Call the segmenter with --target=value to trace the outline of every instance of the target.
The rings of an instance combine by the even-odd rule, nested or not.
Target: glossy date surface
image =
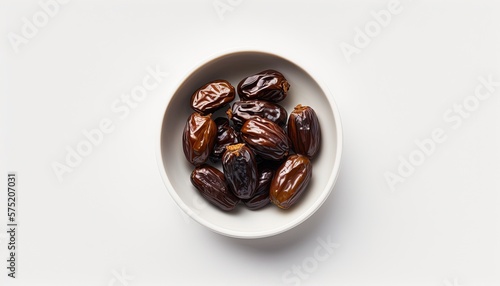
[[[214,146],[217,134],[217,128],[215,122],[211,119],[211,115],[202,115],[194,111],[187,120],[183,133],[182,142],[184,155],[190,163],[196,166],[204,163],[211,153]]]
[[[318,118],[314,110],[311,107],[298,104],[290,114],[287,129],[287,133],[292,144],[293,149],[296,153],[304,155],[310,158],[313,158],[319,150],[321,141],[321,132]]]
[[[249,199],[253,197],[255,193],[258,181],[257,165],[252,151],[242,143],[232,145],[227,147],[222,159],[222,166],[226,180],[230,188],[237,197],[243,199]]]
[[[277,169],[270,186],[270,201],[282,209],[287,209],[296,203],[303,194],[312,177],[312,165],[309,159],[305,156],[297,154],[289,156],[285,162]]]
[[[217,169],[211,166],[205,164],[197,167],[192,171],[191,178],[192,183],[203,197],[211,203],[224,211],[230,211],[236,207],[240,200],[230,190],[227,184],[223,173]]]
[[[251,100],[260,99],[274,102],[278,102],[286,98],[290,85],[284,76],[278,71],[269,69],[271,70],[266,70],[247,77],[240,81],[237,87],[238,94],[241,100]]]
[[[287,116],[287,112],[281,105],[267,101],[261,100],[246,100],[233,103],[232,108],[227,111],[228,118],[232,121],[237,128],[241,128],[245,121],[256,117],[260,117],[274,122],[282,127],[286,126]]]
[[[252,198],[247,200],[243,200],[244,204],[251,210],[256,210],[264,207],[270,203],[269,195],[270,185],[272,179],[274,174],[274,171],[270,169],[264,169],[259,172],[257,188],[256,189],[255,194]]]
[[[241,129],[241,134],[242,138],[254,152],[264,159],[273,160],[280,160],[288,156],[290,147],[289,140],[283,129],[275,123],[269,120],[258,117],[256,118],[247,120],[243,125]]]
[[[224,80],[216,80],[206,84],[194,92],[191,98],[191,106],[194,110],[203,114],[212,113],[232,101],[235,97],[235,89],[228,81]]]
[[[217,127],[217,135],[214,147],[212,152],[210,156],[210,160],[214,163],[220,161],[225,151],[227,146],[238,143],[240,142],[239,135],[230,124],[228,119],[223,117],[219,117],[214,120]]]

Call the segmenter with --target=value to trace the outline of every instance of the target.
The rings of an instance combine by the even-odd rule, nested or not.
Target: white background
[[[340,49],[341,42],[353,45],[357,31],[374,19],[371,13],[386,9],[389,1],[229,1],[234,5],[219,17],[212,0],[186,1],[73,1],[59,5],[59,11],[15,52],[8,33],[22,34],[23,16],[30,20],[41,8],[37,1],[6,1],[0,3],[0,183],[5,186],[7,171],[17,171],[19,182],[18,279],[8,278],[5,266],[0,267],[0,285],[295,285],[281,278],[294,264],[302,268],[301,285],[428,285],[445,286],[500,285],[500,86],[456,128],[442,117],[447,111],[474,94],[480,76],[500,81],[500,5],[494,1],[401,1],[402,10],[348,61]],[[170,94],[187,72],[211,55],[240,47],[279,51],[318,71],[333,93],[342,116],[345,139],[341,173],[331,196],[316,214],[297,228],[275,237],[250,241],[222,237],[195,223],[178,209],[161,181],[155,157],[160,117]],[[66,147],[74,148],[85,139],[81,131],[97,128],[103,118],[109,118],[116,128],[60,182],[52,169],[53,162],[65,163]],[[436,127],[444,130],[447,140],[437,145],[433,153],[392,191],[383,174],[397,171],[401,156],[407,158],[417,148],[414,141],[429,138]],[[157,66],[170,74],[123,120],[110,108],[114,102],[140,84],[149,67]],[[0,261],[7,260],[5,229],[6,215],[6,186],[1,188]],[[341,245],[324,261],[317,262],[314,255],[319,240],[330,240]]]

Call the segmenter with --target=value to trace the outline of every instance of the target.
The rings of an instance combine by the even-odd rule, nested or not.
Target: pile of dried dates
[[[189,101],[194,112],[190,115],[183,131],[182,144],[186,159],[195,166],[191,176],[191,182],[205,199],[226,212],[232,210],[241,202],[252,210],[260,209],[271,202],[282,209],[287,209],[294,205],[304,193],[312,177],[312,165],[310,160],[316,155],[320,147],[321,137],[319,122],[315,112],[310,106],[297,105],[288,117],[286,110],[279,103],[287,97],[290,84],[280,72],[273,70],[266,70],[242,79],[236,89],[226,80],[216,80],[208,83],[196,90]],[[212,118],[212,113],[226,106],[234,100],[237,91],[240,100],[233,103],[226,113],[227,117]],[[223,172],[207,162],[221,163]]]

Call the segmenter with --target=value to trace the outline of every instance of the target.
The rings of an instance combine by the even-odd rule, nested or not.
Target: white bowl
[[[272,236],[286,231],[302,223],[320,207],[331,192],[339,172],[342,147],[342,131],[340,117],[335,102],[327,87],[316,80],[313,75],[291,61],[275,54],[258,51],[238,51],[216,56],[201,64],[183,79],[169,101],[164,114],[158,142],[158,162],[161,175],[170,194],[181,209],[199,223],[220,234],[238,238],[258,238]],[[182,132],[187,118],[193,111],[190,107],[190,98],[193,92],[207,82],[217,79],[226,79],[235,87],[244,77],[268,69],[279,70],[287,79],[291,86],[287,98],[280,103],[290,113],[297,104],[310,105],[316,112],[320,121],[322,136],[321,149],[314,159],[312,179],[305,192],[297,203],[288,210],[282,210],[272,205],[260,210],[252,211],[241,205],[231,212],[225,212],[205,201],[190,182],[190,175],[194,167],[185,158],[182,149]],[[223,116],[227,108],[217,112],[212,117]]]

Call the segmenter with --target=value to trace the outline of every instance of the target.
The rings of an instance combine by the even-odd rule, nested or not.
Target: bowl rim
[[[326,200],[332,191],[340,172],[343,143],[343,135],[342,124],[339,110],[331,92],[327,85],[323,83],[315,73],[307,69],[296,61],[284,56],[271,51],[253,48],[237,48],[222,51],[211,55],[205,58],[192,68],[187,71],[173,87],[166,100],[166,107],[164,104],[160,112],[159,127],[157,130],[155,149],[158,170],[165,186],[177,205],[190,217],[198,223],[219,234],[234,238],[253,239],[268,237],[277,235],[285,232],[299,225],[305,221],[317,211]],[[277,228],[263,231],[256,231],[248,232],[231,230],[217,225],[206,220],[187,206],[176,192],[169,179],[166,173],[166,169],[163,161],[161,140],[162,136],[163,124],[167,110],[169,109],[173,97],[184,84],[189,79],[193,73],[210,63],[216,61],[225,57],[240,54],[250,54],[252,53],[263,54],[279,58],[295,65],[301,69],[315,81],[326,96],[333,114],[335,122],[337,141],[334,164],[327,183],[320,195],[313,204],[294,220]]]

